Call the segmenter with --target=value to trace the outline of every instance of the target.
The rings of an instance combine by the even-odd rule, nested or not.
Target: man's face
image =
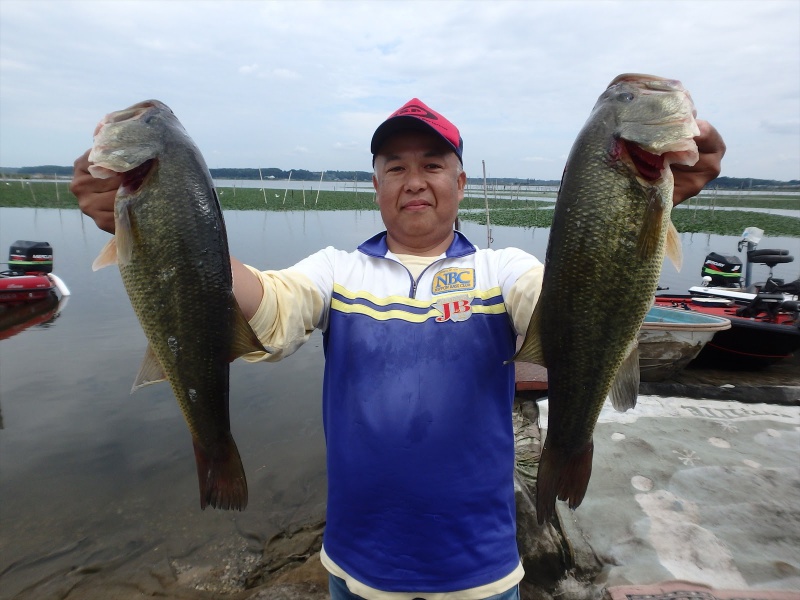
[[[377,200],[388,235],[389,248],[396,253],[438,255],[448,247],[453,235],[453,227],[457,214],[459,203],[463,199],[466,176],[455,153],[441,138],[433,133],[412,130],[395,134],[382,145],[375,158],[373,182],[377,195]]]

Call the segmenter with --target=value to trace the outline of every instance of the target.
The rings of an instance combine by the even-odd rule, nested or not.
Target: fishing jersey
[[[508,588],[521,579],[520,559],[517,552],[513,477],[514,439],[511,418],[514,388],[513,356],[517,334],[504,299],[513,296],[514,283],[524,273],[543,268],[537,259],[517,249],[478,250],[458,231],[449,249],[414,278],[387,248],[385,232],[370,239],[350,253],[327,248],[280,272],[281,288],[298,273],[316,289],[316,293],[305,289],[294,296],[320,296],[310,312],[308,298],[288,311],[315,315],[313,325],[322,329],[326,363],[323,387],[323,419],[327,444],[328,502],[323,557],[337,573],[370,589],[392,592],[449,592],[484,587],[518,573]],[[264,343],[274,348],[274,324],[260,321],[261,308],[251,322]],[[267,361],[289,354],[310,332],[307,324],[303,334],[292,335]],[[533,289],[527,291],[528,317],[538,294],[539,275]]]

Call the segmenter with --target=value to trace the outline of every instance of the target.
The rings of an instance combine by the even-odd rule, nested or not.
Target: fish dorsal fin
[[[648,260],[658,251],[661,241],[664,212],[663,196],[657,187],[649,187],[646,192],[647,194],[647,204],[642,225],[637,242],[637,251],[638,257],[642,260]]]
[[[251,327],[235,299],[232,299],[233,305],[234,320],[233,329],[233,338],[229,360],[232,361],[244,355],[254,352],[263,352],[272,353],[272,351],[264,347]]]
[[[161,364],[153,351],[151,346],[148,344],[143,361],[138,372],[131,390],[132,393],[145,386],[165,381],[167,377]]]
[[[666,243],[666,255],[674,265],[677,271],[681,271],[683,258],[682,255],[682,248],[679,234],[674,224],[670,221],[667,232]]]
[[[546,367],[541,342],[541,321],[542,317],[541,302],[537,302],[536,306],[530,320],[524,340],[520,348],[512,358],[511,361],[532,363]]]
[[[92,264],[92,270],[96,271],[113,264],[117,264],[117,254],[116,237],[112,237],[105,245]]]
[[[640,379],[638,343],[637,339],[634,339],[629,346],[629,350],[618,371],[609,393],[612,404],[615,410],[622,412],[635,407],[638,395]]]

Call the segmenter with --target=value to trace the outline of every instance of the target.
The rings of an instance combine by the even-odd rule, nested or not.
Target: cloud
[[[244,65],[239,67],[238,70],[239,74],[248,75],[257,71],[258,71],[259,67],[258,63],[254,63],[250,65]]]
[[[282,68],[276,68],[271,71],[272,75],[273,75],[277,78],[288,80],[296,80],[301,78],[300,74],[290,69]]]
[[[697,2],[651,0],[631,1],[437,1],[434,26],[423,26],[419,12],[432,10],[428,2],[289,1],[253,2],[135,2],[83,2],[4,0],[0,25],[0,155],[3,165],[70,164],[103,114],[147,97],[161,98],[174,109],[193,137],[221,158],[218,166],[283,166],[298,141],[306,149],[298,168],[351,170],[369,167],[369,140],[376,126],[407,99],[417,96],[458,124],[465,139],[465,161],[490,161],[496,176],[559,178],[565,156],[600,93],[617,73],[635,71],[680,78],[692,93],[700,115],[715,124],[727,141],[726,175],[774,179],[800,179],[797,137],[800,85],[800,1],[788,0]],[[751,154],[756,146],[790,158],[786,162],[755,161]]]
[[[796,136],[800,135],[800,119],[787,119],[789,120],[778,121],[762,120],[760,123],[761,128],[768,132],[783,135],[789,135]]]

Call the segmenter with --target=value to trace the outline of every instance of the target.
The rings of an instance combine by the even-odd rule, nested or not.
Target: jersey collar
[[[369,256],[381,258],[385,257],[389,251],[387,243],[387,232],[383,231],[370,238],[357,247],[359,251]],[[453,240],[445,253],[445,257],[450,258],[457,258],[472,254],[476,251],[475,246],[468,240],[464,234],[455,229],[455,235]]]

